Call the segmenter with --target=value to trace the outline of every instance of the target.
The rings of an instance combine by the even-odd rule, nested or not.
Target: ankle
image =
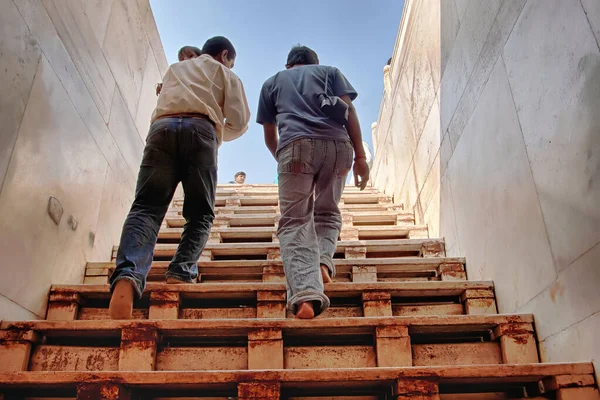
[[[301,319],[310,319],[314,318],[315,315],[313,302],[305,302],[298,305],[296,314],[296,318]]]
[[[333,281],[331,277],[331,274],[328,266],[321,264],[320,266],[321,274],[323,279],[323,283],[332,283]]]

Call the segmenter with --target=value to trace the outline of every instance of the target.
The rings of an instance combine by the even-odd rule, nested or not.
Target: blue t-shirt
[[[352,101],[356,98],[358,94],[342,73],[337,68],[319,65],[303,65],[282,71],[267,80],[263,85],[260,96],[256,122],[260,124],[268,123],[277,124],[279,133],[279,141],[278,150],[295,140],[302,138],[307,138],[346,141],[350,140],[345,126],[340,124],[329,118],[321,111],[318,95],[325,92],[325,78],[328,73],[327,94],[336,96],[349,95]]]

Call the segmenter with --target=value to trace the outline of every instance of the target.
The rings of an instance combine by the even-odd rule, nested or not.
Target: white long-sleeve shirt
[[[231,70],[208,55],[203,55],[197,58],[188,60],[171,65],[164,76],[162,87],[151,121],[153,122],[159,117],[181,113],[198,113],[207,115],[216,127],[219,145],[222,141],[231,141],[241,136],[247,131],[250,118],[250,112],[242,82]]]

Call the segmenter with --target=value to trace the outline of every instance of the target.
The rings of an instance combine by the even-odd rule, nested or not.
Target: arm
[[[278,146],[278,133],[276,124],[264,123],[263,126],[265,143],[267,147],[275,159],[277,160],[276,154]]]
[[[223,141],[231,141],[240,137],[247,131],[250,118],[250,113],[243,85],[237,76],[232,73],[224,75],[225,83],[225,90],[223,112],[226,120],[223,132]]]
[[[348,122],[346,126],[347,131],[353,144],[356,159],[362,158],[366,159],[365,151],[364,150],[361,129],[356,110],[349,96],[348,95],[344,95],[339,97],[349,106],[349,111]]]
[[[366,186],[369,179],[369,168],[366,160],[366,156],[362,141],[362,136],[359,122],[356,110],[352,103],[349,95],[343,95],[339,97],[348,105],[349,109],[348,123],[347,123],[346,128],[352,142],[355,154],[353,170],[355,179],[356,186],[363,190]]]
[[[257,117],[257,123],[263,125],[265,144],[275,159],[277,160],[276,152],[278,147],[278,135],[276,118],[277,112],[275,104],[271,95],[270,86],[271,88],[271,83],[269,79],[268,81],[264,83],[260,93]]]

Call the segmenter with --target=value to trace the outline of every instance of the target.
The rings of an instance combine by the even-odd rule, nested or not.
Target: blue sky
[[[273,183],[276,173],[276,163],[264,145],[262,127],[254,122],[260,88],[265,80],[283,68],[290,48],[297,43],[311,47],[318,53],[321,64],[336,66],[343,72],[360,94],[355,103],[361,123],[364,140],[371,145],[371,124],[377,120],[383,88],[383,67],[392,54],[403,7],[404,0],[305,0],[301,1],[275,0],[150,0],[169,64],[176,62],[178,49],[186,44],[201,47],[205,40],[213,36],[222,35],[228,37],[236,47],[237,55],[234,71],[243,81],[252,115],[249,130],[242,138],[222,145],[219,151],[219,183],[225,183],[233,179],[235,172],[243,169],[247,174],[247,183]]]

